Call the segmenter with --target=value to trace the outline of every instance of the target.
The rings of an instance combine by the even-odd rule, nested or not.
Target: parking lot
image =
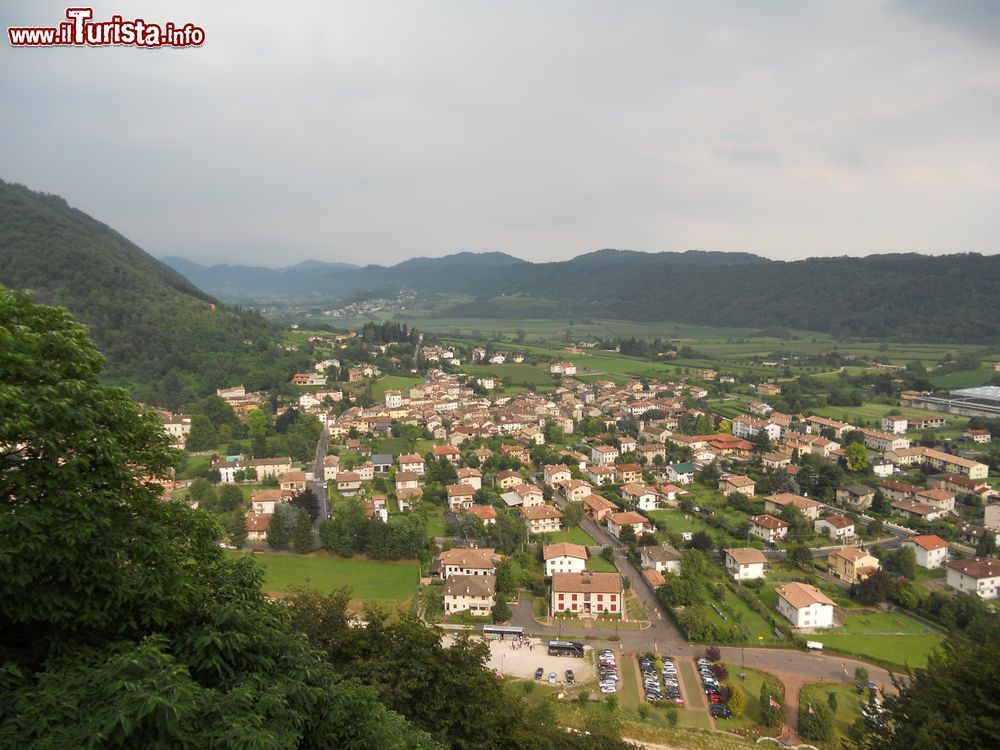
[[[584,658],[547,655],[547,641],[533,638],[518,647],[510,640],[501,641],[494,639],[489,641],[491,655],[488,666],[496,671],[514,677],[533,678],[537,668],[542,666],[544,673],[543,681],[547,680],[550,672],[556,672],[558,684],[565,682],[565,670],[570,669],[574,672],[575,682],[580,683],[594,680],[595,674],[590,659],[590,646],[586,647]],[[444,639],[445,646],[453,643],[453,637],[447,634]]]

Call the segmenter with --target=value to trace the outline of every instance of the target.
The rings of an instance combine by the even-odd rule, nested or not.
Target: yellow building
[[[840,549],[829,555],[828,562],[831,572],[841,579],[852,583],[856,583],[864,580],[881,567],[878,558],[859,548],[850,547]]]

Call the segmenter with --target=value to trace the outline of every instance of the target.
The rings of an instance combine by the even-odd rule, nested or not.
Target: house
[[[554,507],[545,504],[528,507],[521,507],[520,511],[528,528],[530,534],[547,533],[552,533],[560,531],[562,514]]]
[[[870,466],[874,475],[880,478],[885,478],[893,475],[895,471],[895,467],[891,461],[881,458],[871,462]]]
[[[786,492],[772,495],[765,497],[765,513],[776,515],[781,513],[786,507],[793,506],[798,508],[807,519],[814,520],[819,517],[819,511],[823,507],[823,503],[801,496]]]
[[[926,503],[921,503],[914,500],[901,500],[890,503],[893,512],[904,516],[922,519],[926,521],[932,521],[942,517],[948,513]]]
[[[342,472],[337,475],[336,480],[336,486],[338,493],[347,496],[357,495],[360,492],[362,479],[359,473],[353,472]]]
[[[395,484],[397,491],[405,489],[419,489],[420,474],[410,471],[398,471],[395,475]]]
[[[674,464],[668,464],[663,468],[670,481],[679,484],[688,484],[694,481],[695,467],[689,463],[678,463]]]
[[[520,506],[525,508],[532,507],[544,504],[544,496],[542,490],[533,484],[523,483],[514,487],[513,492],[517,494],[521,501]]]
[[[959,591],[974,593],[985,600],[997,599],[1000,594],[1000,560],[989,557],[948,561],[943,565],[946,569],[946,581],[949,586]]]
[[[885,481],[877,484],[878,489],[882,492],[883,496],[890,501],[897,500],[909,500],[915,498],[916,494],[922,491],[920,487],[907,483],[891,481]]]
[[[388,523],[388,517],[387,500],[385,496],[373,496],[372,499],[364,503],[366,517],[371,518],[376,517],[384,523]]]
[[[432,454],[436,460],[444,459],[452,463],[458,463],[461,459],[461,451],[453,445],[447,444],[445,445],[436,445],[432,447]]]
[[[944,473],[928,477],[928,487],[949,490],[959,495],[976,495],[982,502],[987,503],[994,492],[991,486],[983,481],[972,480],[953,474]]]
[[[656,459],[665,459],[666,454],[666,450],[663,445],[647,444],[642,444],[637,449],[637,457],[646,459],[648,463],[655,463]]]
[[[610,445],[596,445],[591,448],[591,461],[600,466],[613,466],[619,455],[619,449]]]
[[[621,483],[633,483],[642,481],[643,474],[643,470],[641,465],[637,463],[628,463],[615,466],[615,481]]]
[[[642,567],[655,570],[661,573],[667,572],[679,575],[680,569],[681,553],[671,545],[661,545],[657,546],[642,546],[640,557]]]
[[[835,493],[836,501],[840,505],[862,511],[868,509],[871,505],[875,496],[875,490],[867,485],[856,483],[843,486],[837,488]]]
[[[212,463],[211,468],[219,472],[221,483],[233,483],[237,472],[249,472],[252,468],[256,475],[256,479],[261,480],[282,475],[292,470],[292,459],[288,457],[275,458],[255,459],[232,461],[221,460]]]
[[[644,533],[652,533],[654,529],[653,524],[643,516],[634,511],[627,511],[625,512],[613,513],[607,516],[607,527],[610,534],[615,538],[620,540],[622,529],[628,526],[632,527],[636,539],[640,538]]]
[[[611,514],[616,513],[620,510],[616,504],[597,494],[588,494],[582,498],[583,509],[586,516],[596,523],[600,523],[610,516]]]
[[[257,512],[246,513],[247,541],[254,542],[262,542],[266,541],[271,515]]]
[[[881,430],[887,433],[902,435],[908,430],[908,422],[906,417],[895,415],[891,415],[881,418]]]
[[[831,627],[833,623],[833,610],[836,605],[832,600],[815,587],[807,584],[796,582],[789,582],[774,589],[778,595],[777,610],[797,628],[816,628]]]
[[[956,494],[952,491],[940,488],[931,488],[917,493],[914,499],[919,502],[931,505],[943,511],[954,512],[955,506]]]
[[[935,534],[928,534],[924,535],[916,535],[904,540],[901,547],[913,549],[917,565],[927,569],[935,569],[940,567],[948,560],[949,550],[949,543]]]
[[[543,546],[543,556],[545,567],[545,576],[550,577],[556,573],[580,573],[586,569],[588,557],[586,546],[569,543],[557,543]]]
[[[325,481],[329,481],[334,479],[339,471],[340,457],[336,455],[327,455],[323,461],[323,474],[322,479]]]
[[[516,460],[523,464],[529,464],[531,460],[529,451],[524,446],[518,445],[505,444],[500,447],[501,452],[513,460]]]
[[[277,489],[263,489],[252,492],[250,506],[252,512],[269,516],[273,515],[276,505],[290,500],[294,493]]]
[[[657,509],[660,504],[660,496],[655,489],[644,484],[638,483],[625,484],[621,489],[621,496],[624,501],[631,504],[639,509],[648,511]]]
[[[189,415],[167,413],[163,418],[164,429],[171,437],[177,446],[183,447],[187,436],[190,432],[192,425],[192,417]]]
[[[962,438],[977,443],[990,443],[992,439],[991,433],[987,430],[983,429],[968,429],[963,432]]]
[[[520,473],[510,470],[503,470],[496,475],[495,485],[501,489],[511,489],[527,481]]]
[[[751,547],[728,549],[724,550],[726,571],[736,580],[749,580],[763,578],[767,572],[768,560],[762,551]]]
[[[748,406],[749,411],[754,414],[760,416],[765,417],[772,413],[774,408],[765,402],[757,401],[752,401]]]
[[[851,519],[844,516],[835,515],[817,519],[814,522],[814,530],[818,533],[823,534],[835,541],[843,542],[851,539],[855,533],[855,523]]]
[[[425,462],[423,458],[416,454],[403,454],[398,457],[399,469],[403,472],[412,472],[422,476],[425,472]]]
[[[454,575],[489,576],[495,575],[497,559],[494,548],[454,548],[440,552],[434,559],[431,569],[432,573],[446,579]]]
[[[449,509],[453,512],[464,509],[471,508],[473,504],[475,491],[472,487],[464,484],[457,484],[455,485],[448,485],[446,489]]]
[[[751,516],[749,520],[751,524],[750,533],[755,536],[769,543],[774,543],[786,537],[790,526],[787,522],[767,514],[761,514],[763,515]]]
[[[969,479],[987,479],[989,469],[987,465],[968,459],[925,447],[920,446],[889,452],[886,457],[898,465],[926,465],[938,471],[959,475]]]
[[[874,451],[885,453],[892,451],[904,450],[910,447],[910,439],[895,434],[868,429],[861,429],[860,431],[864,436],[864,443],[866,447]]]
[[[571,479],[563,481],[558,484],[558,490],[567,501],[581,501],[587,496],[593,494],[593,487],[590,483],[580,480]]]
[[[820,433],[824,430],[830,430],[836,440],[840,440],[844,432],[854,429],[850,424],[830,419],[816,415],[805,417],[806,426],[816,433]]]
[[[353,471],[360,477],[361,481],[373,481],[375,473],[374,464],[369,460],[354,467]]]
[[[927,415],[909,420],[909,428],[916,430],[922,430],[938,428],[943,428],[946,424],[946,419],[944,416],[932,415]]]
[[[555,362],[550,364],[549,369],[550,374],[559,375],[566,375],[571,376],[576,374],[577,368],[575,364],[571,362],[564,362]]]
[[[399,509],[402,513],[409,510],[422,498],[422,491],[418,488],[405,488],[403,489],[397,489],[396,496]]]
[[[728,474],[719,480],[719,491],[726,496],[734,492],[739,492],[752,497],[755,493],[755,481],[747,477],[733,474]]]
[[[983,524],[986,528],[995,530],[1000,529],[1000,503],[996,502],[988,502],[984,508],[984,515]]]
[[[791,458],[789,454],[775,452],[763,453],[761,457],[762,466],[766,469],[777,470],[788,466],[791,462]]]
[[[598,465],[594,464],[589,464],[586,470],[586,473],[593,483],[598,486],[614,483],[616,474],[615,469],[611,466]]]
[[[482,472],[476,468],[461,468],[457,470],[458,482],[469,486],[478,491],[482,488]]]
[[[782,389],[780,385],[769,383],[761,383],[756,386],[756,390],[758,394],[769,396],[774,396],[781,395]]]
[[[878,559],[862,549],[853,547],[846,547],[835,551],[828,556],[827,561],[831,572],[839,578],[850,583],[857,583],[864,580],[881,567]]]
[[[295,385],[306,386],[319,386],[326,385],[327,379],[324,375],[317,373],[294,373],[291,383]]]
[[[660,485],[659,491],[661,495],[666,501],[675,502],[679,496],[690,494],[687,491],[672,484]]]
[[[584,615],[594,615],[602,613],[622,614],[624,610],[624,592],[621,576],[617,573],[594,573],[585,571],[578,573],[556,573],[552,575],[550,608],[553,613],[569,612]]]
[[[495,525],[497,517],[497,513],[495,507],[488,505],[474,505],[466,509],[469,514],[478,517],[482,521],[485,526]]]
[[[446,614],[451,614],[468,611],[475,615],[488,616],[494,604],[494,598],[496,591],[496,579],[494,575],[481,576],[471,575],[454,575],[447,578],[443,591],[444,609]]]
[[[562,464],[552,464],[543,466],[543,475],[544,483],[548,486],[553,487],[562,482],[567,482],[572,479],[572,475],[568,467]]]

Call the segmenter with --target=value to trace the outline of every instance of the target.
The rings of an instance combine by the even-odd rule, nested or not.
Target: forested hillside
[[[374,289],[473,295],[476,299],[442,311],[445,317],[586,317],[766,328],[777,326],[828,332],[836,336],[929,341],[994,341],[1000,338],[1000,256],[969,254],[941,256],[898,254],[812,259],[791,262],[773,261],[752,254],[720,252],[650,253],[603,250],[562,262],[530,263],[499,253],[461,253],[436,259],[415,259],[391,267],[371,266],[357,269],[319,270],[303,282],[297,293],[283,287],[290,296],[335,299]],[[494,302],[498,296],[528,295],[516,305]]]
[[[258,315],[223,305],[104,224],[67,205],[63,199],[0,181],[0,284],[15,289],[33,289],[37,301],[67,307],[85,324],[108,362],[107,374],[109,381],[129,385],[136,397],[160,404],[176,403],[226,385],[241,382],[254,389],[286,382],[290,371],[302,364],[275,343],[275,329]]]

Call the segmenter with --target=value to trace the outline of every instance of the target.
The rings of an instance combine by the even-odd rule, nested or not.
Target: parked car
[[[548,676],[548,682],[551,686],[552,685],[556,684],[557,680],[557,676],[556,672],[550,672]]]
[[[710,707],[711,715],[717,718],[723,718],[728,719],[732,717],[732,713],[729,707],[720,703],[713,703]]]
[[[565,677],[567,682],[571,684],[575,682],[575,676],[573,670],[567,669],[565,672]]]
[[[535,671],[534,675],[534,679],[539,680],[543,677],[544,673],[544,671],[543,667],[538,667]]]

